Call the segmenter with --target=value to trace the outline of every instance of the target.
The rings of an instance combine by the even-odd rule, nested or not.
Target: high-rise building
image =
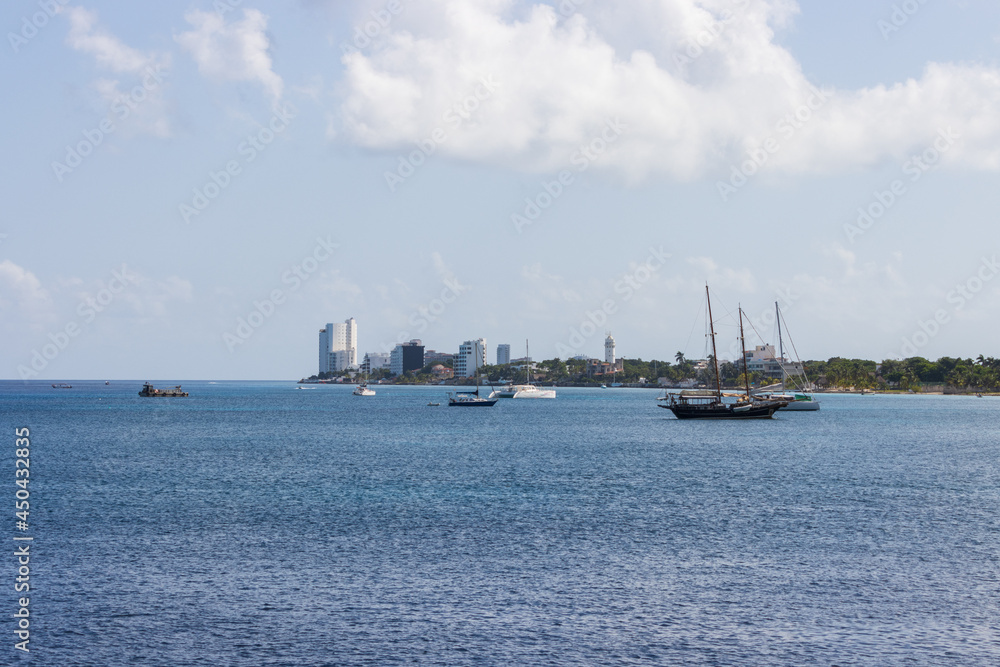
[[[466,341],[460,345],[459,351],[455,358],[454,365],[454,373],[455,377],[471,377],[475,375],[477,368],[485,367],[487,355],[486,339],[480,337],[479,339]]]
[[[496,352],[496,361],[497,365],[505,365],[510,363],[510,344],[498,344]]]
[[[605,343],[605,363],[615,365],[615,340],[609,331]]]
[[[328,323],[325,328],[319,331],[319,373],[338,372],[357,367],[357,328],[355,318],[350,318],[341,324]]]
[[[393,376],[397,376],[409,371],[421,369],[424,365],[424,347],[421,340],[417,339],[413,339],[407,343],[398,344],[390,354],[390,371]]]

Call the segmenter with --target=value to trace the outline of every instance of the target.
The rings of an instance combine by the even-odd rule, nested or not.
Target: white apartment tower
[[[505,365],[510,363],[510,344],[498,344],[496,352],[496,361],[497,365]]]
[[[605,362],[614,366],[616,361],[615,352],[615,340],[609,331],[605,343]]]
[[[466,341],[460,345],[459,351],[454,360],[454,377],[471,377],[475,375],[477,367],[483,367],[486,363],[486,339],[480,337],[479,339]]]
[[[319,373],[338,372],[357,367],[357,328],[355,318],[350,318],[341,324],[328,323],[325,328],[319,331]]]

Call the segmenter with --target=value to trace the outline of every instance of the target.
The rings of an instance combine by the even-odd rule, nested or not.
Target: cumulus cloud
[[[169,56],[142,52],[129,46],[98,24],[98,13],[78,7],[65,7],[62,11],[71,25],[66,41],[71,48],[94,57],[99,67],[130,78],[125,83],[125,91],[119,87],[122,82],[118,79],[100,78],[93,84],[100,95],[119,121],[130,117],[132,128],[161,137],[170,136],[170,126],[162,94],[162,81],[169,64]]]
[[[9,260],[0,261],[0,313],[4,314],[3,319],[9,323],[22,322],[26,321],[30,324],[40,324],[51,319],[52,300],[49,293],[33,273]]]
[[[752,293],[756,291],[757,287],[755,278],[749,269],[736,269],[729,267],[721,267],[714,259],[707,257],[690,257],[685,260],[687,264],[694,268],[696,278],[691,282],[691,286],[701,288],[707,281],[715,288],[743,293]]]
[[[660,174],[684,181],[726,170],[772,140],[773,151],[765,168],[783,172],[832,171],[901,158],[930,146],[939,132],[951,129],[963,138],[942,161],[992,169],[1000,167],[1000,118],[993,111],[1000,101],[1000,71],[986,66],[930,63],[920,78],[857,90],[837,90],[807,79],[793,55],[774,41],[775,31],[788,24],[800,9],[792,0],[643,0],[632,3],[593,0],[545,5],[506,0],[427,0],[420,12],[403,12],[365,50],[344,55],[345,85],[338,136],[374,150],[393,150],[426,139],[437,126],[448,131],[439,151],[457,157],[538,172],[567,168],[574,153],[598,138],[609,119],[619,119],[628,128],[593,164],[638,179]],[[495,92],[449,126],[447,112],[473,95],[485,76],[497,82]]]
[[[227,24],[223,16],[213,12],[191,11],[184,18],[193,26],[193,30],[183,33],[175,38],[182,48],[189,52],[196,62],[201,73],[206,77],[217,80],[258,82],[273,99],[278,100],[283,94],[283,80],[272,70],[272,61],[268,52],[270,43],[267,33],[268,17],[256,9],[244,9],[242,21]]]

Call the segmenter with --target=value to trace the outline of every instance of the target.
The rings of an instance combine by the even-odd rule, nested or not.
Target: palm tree
[[[684,363],[685,359],[683,352],[678,351],[675,355],[676,364],[681,365]]]

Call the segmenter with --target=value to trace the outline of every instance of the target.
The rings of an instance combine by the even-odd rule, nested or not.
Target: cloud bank
[[[807,79],[792,54],[775,42],[775,31],[790,23],[799,6],[790,0],[642,0],[625,4],[606,0],[563,0],[554,6],[505,0],[425,0],[417,13],[408,8],[379,30],[366,49],[342,55],[345,77],[340,115],[344,138],[374,150],[397,150],[427,139],[487,76],[498,83],[496,93],[467,113],[439,150],[456,158],[539,172],[566,168],[572,154],[599,138],[608,119],[620,119],[629,128],[594,166],[636,180],[663,175],[681,181],[724,173],[769,145],[767,168],[779,173],[828,172],[902,159],[927,148],[939,133],[950,128],[963,139],[941,162],[988,170],[1000,167],[1000,71],[983,65],[929,63],[920,78],[855,90],[838,90]]]
[[[227,24],[222,14],[193,10],[184,16],[194,29],[175,38],[179,45],[193,57],[202,75],[215,80],[247,81],[259,83],[270,97],[276,100],[281,98],[284,86],[282,78],[273,71],[271,58],[268,52],[270,43],[267,33],[268,17],[256,9],[244,9],[242,21]]]

